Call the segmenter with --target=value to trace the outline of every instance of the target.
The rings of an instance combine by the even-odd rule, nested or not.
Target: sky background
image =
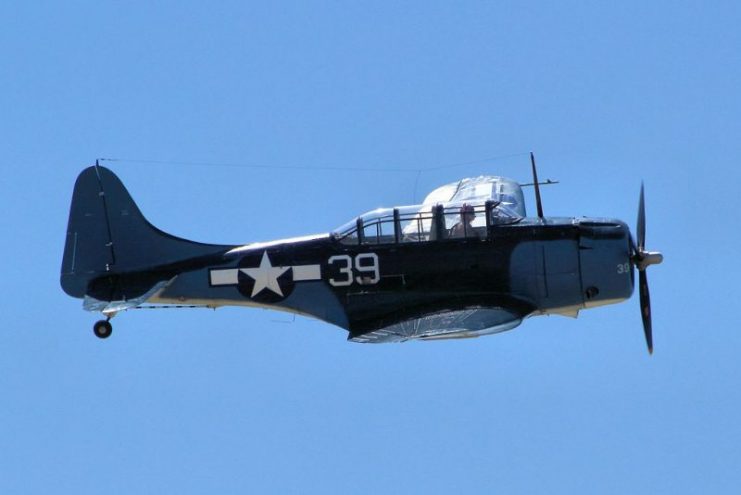
[[[5,2],[0,5],[0,204],[3,213],[0,348],[0,493],[483,493],[736,493],[741,483],[741,333],[738,328],[739,237],[736,218],[741,140],[741,8],[737,2],[280,2],[75,2]],[[114,318],[114,336],[103,342],[91,334],[96,316],[63,293],[58,282],[72,188],[78,172],[102,156],[127,160],[107,163],[122,179],[150,222],[170,233],[199,241],[236,244],[327,231],[372,208],[412,203],[437,186],[467,176],[498,174],[529,182],[527,151],[535,150],[541,177],[562,181],[542,190],[546,215],[616,217],[635,225],[640,181],[646,181],[647,247],[663,251],[666,261],[649,272],[654,318],[655,355],[646,353],[637,300],[584,312],[578,318],[534,317],[513,331],[473,340],[374,346],[348,343],[344,331],[323,323],[257,309],[129,311]]]

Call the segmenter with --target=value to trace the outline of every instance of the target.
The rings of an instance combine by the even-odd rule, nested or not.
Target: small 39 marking
[[[361,285],[370,285],[377,284],[380,279],[380,273],[378,256],[374,253],[361,253],[356,256],[353,264],[353,258],[348,255],[336,255],[329,258],[327,263],[330,265],[338,264],[341,277],[335,278],[329,278],[328,281],[334,287],[348,286],[355,282]],[[354,277],[353,266],[355,271],[361,275]]]
[[[628,274],[630,271],[630,265],[627,261],[626,263],[622,263],[617,265],[617,273],[620,274]]]

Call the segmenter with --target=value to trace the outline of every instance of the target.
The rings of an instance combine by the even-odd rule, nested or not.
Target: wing
[[[442,312],[408,320],[365,333],[350,333],[347,340],[363,343],[375,343],[398,342],[414,339],[430,340],[437,339],[470,338],[506,331],[517,327],[527,315],[518,310],[505,308],[484,308],[482,309],[467,309]]]

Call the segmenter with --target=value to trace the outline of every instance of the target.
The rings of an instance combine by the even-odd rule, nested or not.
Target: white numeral
[[[624,263],[622,264],[618,264],[617,267],[617,273],[620,274],[625,274],[629,273],[630,269],[630,264],[628,263]]]
[[[380,279],[380,273],[378,256],[374,253],[361,253],[356,256],[354,262],[351,256],[347,255],[337,255],[333,256],[328,259],[328,264],[331,265],[338,263],[341,277],[327,279],[332,286],[350,286],[354,281],[361,285],[370,285],[377,284]],[[353,266],[359,275],[353,278]]]
[[[364,253],[356,256],[355,261],[355,269],[362,274],[356,277],[357,284],[365,285],[377,284],[380,278],[378,256],[374,253]],[[371,264],[361,264],[365,260],[370,260]],[[372,273],[372,276],[363,276],[364,273]]]
[[[352,274],[352,258],[348,255],[337,255],[329,258],[328,262],[329,266],[337,262],[343,263],[345,265],[340,267],[340,274],[346,275],[344,279],[339,279],[329,278],[329,283],[334,286],[346,286],[351,285],[353,281]]]

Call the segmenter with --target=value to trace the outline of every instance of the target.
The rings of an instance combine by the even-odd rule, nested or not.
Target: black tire
[[[99,320],[94,324],[93,329],[94,333],[98,338],[105,339],[109,337],[112,333],[112,325],[106,320]]]

